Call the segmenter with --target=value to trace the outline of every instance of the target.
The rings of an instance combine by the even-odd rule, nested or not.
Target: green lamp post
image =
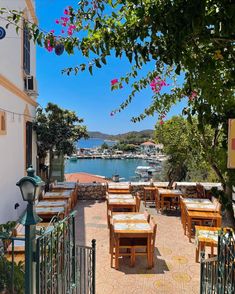
[[[36,214],[34,204],[35,200],[37,200],[42,187],[44,183],[41,178],[35,175],[35,171],[31,165],[27,170],[27,176],[24,177],[15,184],[20,187],[21,195],[22,193],[23,200],[28,202],[26,211],[19,222],[25,226],[25,294],[31,294],[35,293],[35,279],[36,281],[35,272],[34,256],[36,245],[36,224],[42,221],[41,220],[40,217]]]

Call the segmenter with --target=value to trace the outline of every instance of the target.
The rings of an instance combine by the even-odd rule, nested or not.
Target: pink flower
[[[47,40],[47,43],[46,48],[48,52],[52,52],[54,48],[52,47],[54,46],[51,46],[50,40]]]
[[[61,17],[61,20],[66,23],[70,20],[69,19],[68,17]]]
[[[113,79],[112,81],[111,79],[111,84],[112,86],[118,83],[118,79]]]
[[[50,33],[54,34],[55,32],[55,30],[51,30]]]
[[[164,121],[162,120],[160,120],[159,124],[162,125],[164,124]]]
[[[57,18],[55,21],[56,24],[59,24],[59,20]]]
[[[64,34],[66,32],[63,30],[61,30],[61,33]]]
[[[160,92],[162,88],[162,87],[167,86],[170,84],[166,84],[165,80],[163,80],[159,77],[155,77],[153,81],[150,84],[150,86],[153,92],[156,93]]]
[[[110,114],[110,116],[114,116],[116,114],[112,111]]]
[[[66,22],[62,23],[62,26],[66,27],[66,23],[64,23]]]
[[[65,15],[68,15],[69,13],[68,9],[65,9],[64,12]]]
[[[196,91],[192,91],[189,97],[189,100],[192,101],[197,97],[197,92]]]

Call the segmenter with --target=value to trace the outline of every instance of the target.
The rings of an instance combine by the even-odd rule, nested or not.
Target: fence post
[[[203,294],[204,285],[203,285],[205,281],[204,282],[203,276],[204,278],[204,270],[205,262],[204,264],[205,256],[205,252],[203,251],[201,252],[200,269],[200,294]]]
[[[96,280],[96,241],[94,238],[92,241],[92,286],[93,292],[91,293],[95,294],[96,290],[95,288]]]

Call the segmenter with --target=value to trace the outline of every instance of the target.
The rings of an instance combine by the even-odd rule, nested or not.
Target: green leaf
[[[88,68],[89,71],[92,76],[93,74],[93,68],[91,64]]]

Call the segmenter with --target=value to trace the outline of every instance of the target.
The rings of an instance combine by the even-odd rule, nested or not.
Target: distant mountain
[[[91,131],[89,132],[88,133],[89,137],[92,138],[106,139],[110,139],[111,136],[112,138],[112,135],[106,134],[96,131]]]
[[[97,131],[88,132],[89,136],[92,138],[97,138],[106,140],[110,140],[129,141],[144,141],[153,138],[154,131],[149,129],[145,130],[139,131],[133,131],[125,133],[114,135],[105,134]]]

